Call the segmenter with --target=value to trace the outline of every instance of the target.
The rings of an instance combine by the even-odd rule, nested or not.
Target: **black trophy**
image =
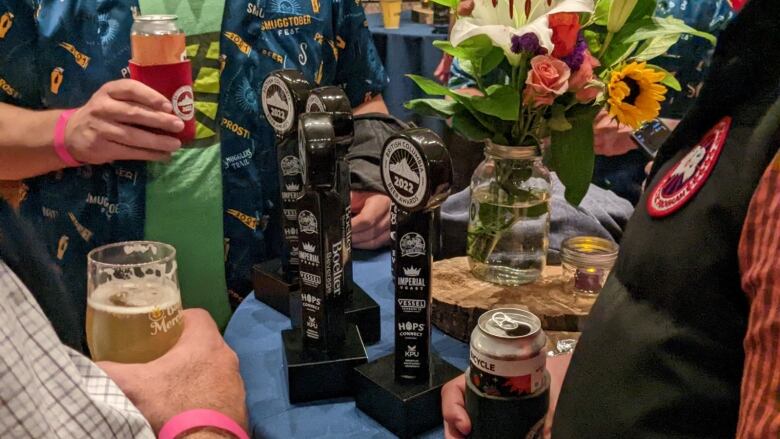
[[[336,157],[336,138],[334,127],[343,122],[337,114],[311,113],[300,116],[299,124],[299,139],[305,191],[298,203],[298,224],[300,248],[301,327],[282,331],[290,403],[297,403],[353,395],[354,367],[367,362],[367,355],[358,328],[353,324],[347,323],[344,311],[346,306],[344,263],[343,210],[332,208],[345,203],[336,187],[337,162]]]
[[[284,234],[284,254],[278,259],[273,259],[253,266],[253,285],[256,298],[292,319],[293,327],[299,326],[299,313],[294,310],[300,307],[298,274],[299,275],[297,216],[297,201],[303,193],[302,175],[297,140],[297,125],[299,116],[304,113],[311,86],[301,73],[295,70],[280,70],[271,73],[264,82],[262,88],[263,109],[267,120],[276,133],[276,148],[278,156],[281,197],[280,223]]]
[[[399,437],[410,437],[442,424],[440,391],[443,384],[460,374],[459,370],[430,352],[432,243],[434,239],[434,211],[449,196],[452,180],[452,168],[449,154],[439,137],[430,130],[415,128],[401,132],[387,140],[382,151],[381,168],[383,183],[395,205],[391,212],[393,276],[395,289],[395,349],[394,354],[356,368],[356,406]]]
[[[352,145],[354,138],[354,131],[351,105],[348,98],[342,89],[338,87],[330,86],[313,89],[306,104],[306,112],[323,112],[335,114],[339,117],[334,117],[334,127],[336,138],[336,151],[337,169],[336,190],[341,195],[343,216],[344,255],[343,255],[346,316],[347,322],[354,324],[359,328],[361,336],[365,344],[369,345],[377,342],[381,339],[380,307],[360,286],[354,283],[352,263],[351,198],[351,184],[349,164],[346,158],[349,149]]]

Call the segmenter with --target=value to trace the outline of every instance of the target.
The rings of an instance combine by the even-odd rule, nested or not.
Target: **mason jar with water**
[[[498,145],[488,141],[485,150],[485,159],[474,172],[471,183],[471,201],[467,243],[467,254],[471,272],[479,279],[502,285],[519,285],[532,282],[540,277],[545,267],[549,233],[551,188],[550,173],[542,162],[541,152],[537,146],[520,146],[514,147]]]

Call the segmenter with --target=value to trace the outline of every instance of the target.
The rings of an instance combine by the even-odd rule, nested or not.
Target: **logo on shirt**
[[[21,94],[10,84],[4,79],[0,77],[0,88],[4,93],[10,97],[17,99],[21,99]]]
[[[6,11],[0,18],[0,39],[4,39],[9,31],[13,25],[14,15],[10,11]]]
[[[732,119],[727,116],[719,122],[674,166],[667,173],[654,188],[647,202],[648,213],[655,218],[660,218],[670,215],[686,204],[703,187],[717,162],[729,133]]]
[[[389,143],[385,149],[382,158],[382,174],[385,185],[391,198],[402,207],[409,209],[417,207],[424,201],[427,184],[427,175],[424,160],[417,148],[404,138],[397,138]]]
[[[251,229],[256,231],[259,221],[257,218],[247,215],[235,209],[229,209],[225,212],[237,219],[246,226]]]
[[[50,75],[50,90],[52,94],[58,94],[60,88],[62,84],[64,77],[63,72],[64,74],[64,69],[60,67],[55,67],[52,71]]]
[[[263,110],[270,125],[279,133],[287,133],[293,128],[294,118],[293,98],[289,89],[282,79],[274,75],[270,75],[265,81],[262,88],[263,106]]]
[[[58,45],[63,48],[71,54],[74,58],[76,63],[83,69],[87,68],[91,58],[89,56],[85,55],[77,50],[72,44],[63,42]]]
[[[251,47],[243,40],[241,36],[232,32],[225,32],[224,35],[227,39],[231,41],[238,47],[239,51],[243,53],[248,56],[251,51]]]
[[[301,169],[302,169],[300,161],[295,155],[289,155],[282,158],[280,162],[280,167],[284,176],[292,176],[301,174]]]

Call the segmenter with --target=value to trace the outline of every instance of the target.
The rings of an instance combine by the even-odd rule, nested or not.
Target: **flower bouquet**
[[[565,198],[576,206],[585,195],[591,180],[594,166],[593,125],[597,113],[604,109],[620,124],[636,127],[658,116],[668,86],[679,91],[680,85],[673,75],[648,61],[663,54],[685,34],[708,39],[714,44],[713,36],[690,27],[674,17],[654,17],[657,0],[496,0],[433,0],[459,13],[448,41],[436,41],[434,45],[451,56],[474,85],[468,93],[448,88],[422,76],[409,76],[431,98],[409,101],[406,107],[419,113],[449,119],[454,129],[467,138],[510,147],[545,147],[545,164],[559,176],[566,189]],[[512,208],[506,212],[493,212],[475,228],[470,224],[468,251],[470,257],[486,262],[504,234],[522,217]],[[526,200],[544,196],[523,188],[522,177],[530,175],[526,169],[514,170],[516,165],[499,163],[490,187],[499,205],[510,206],[519,199]]]

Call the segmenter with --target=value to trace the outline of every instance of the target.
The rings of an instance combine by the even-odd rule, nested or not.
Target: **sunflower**
[[[666,87],[659,82],[665,78],[666,74],[647,67],[645,62],[634,62],[618,70],[612,72],[608,88],[609,96],[608,100],[609,108],[609,114],[617,118],[619,122],[636,129],[644,122],[657,117],[660,111],[660,102],[665,99]]]

